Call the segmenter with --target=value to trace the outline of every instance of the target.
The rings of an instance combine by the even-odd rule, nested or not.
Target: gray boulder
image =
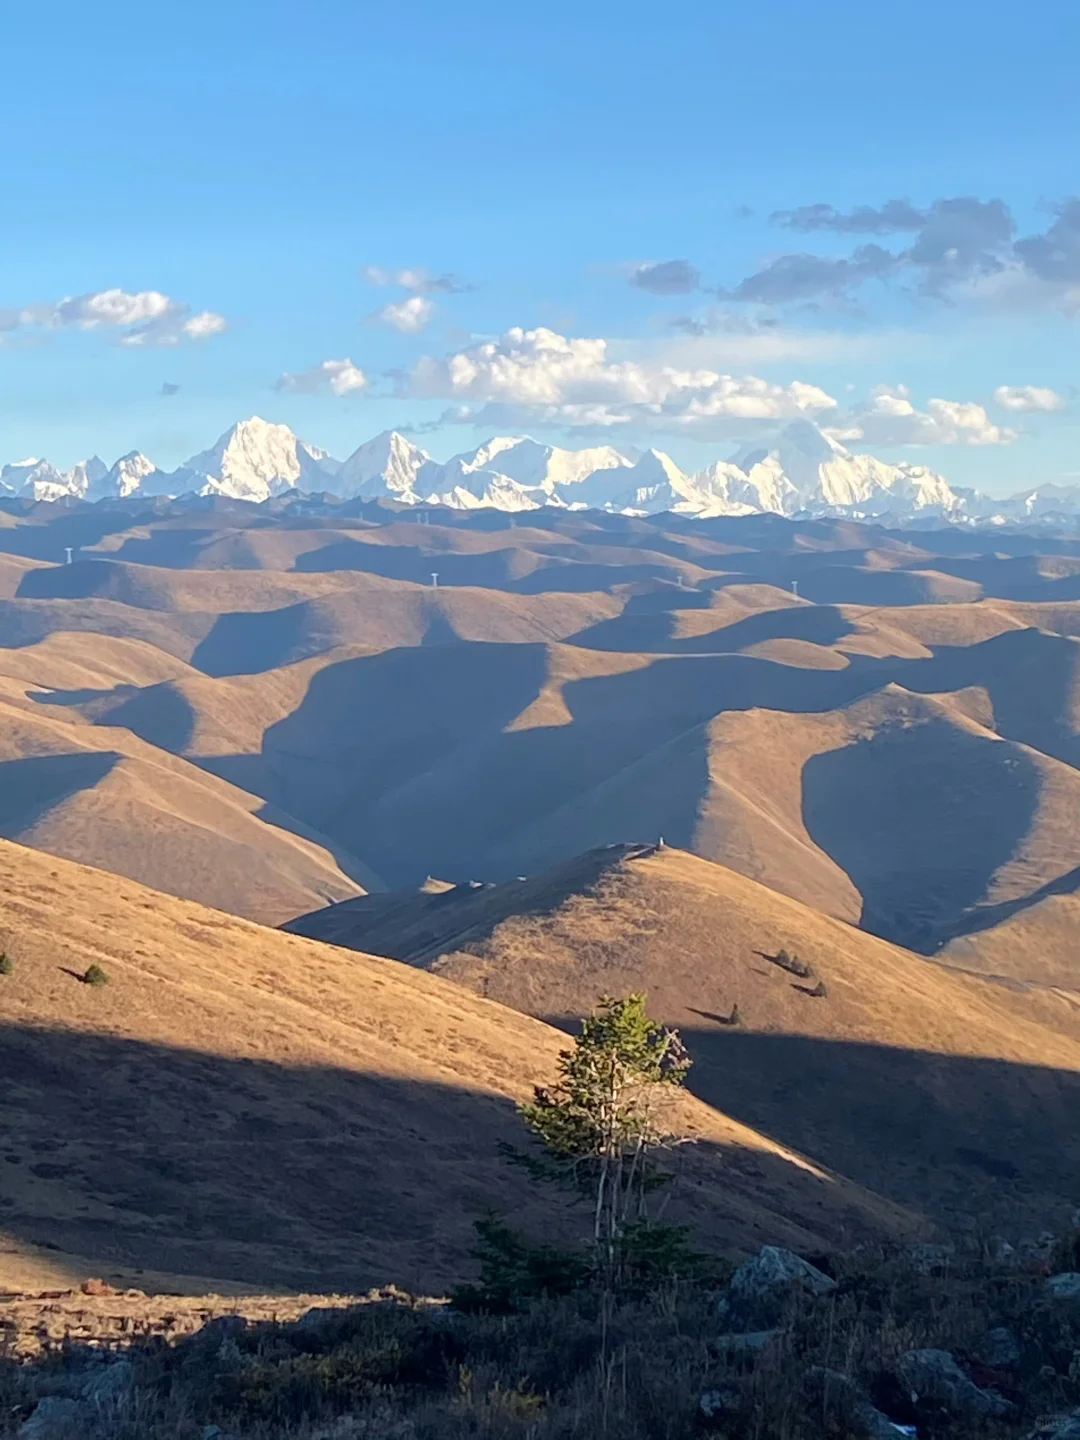
[[[118,1400],[128,1393],[134,1383],[134,1369],[129,1359],[121,1358],[94,1368],[83,1383],[81,1390],[82,1397],[97,1405]]]
[[[94,1414],[85,1404],[67,1397],[48,1396],[41,1399],[30,1416],[21,1425],[17,1433],[18,1440],[86,1440],[99,1433]]]
[[[848,1435],[859,1440],[899,1440],[910,1432],[908,1428],[900,1426],[874,1407],[869,1399],[851,1378],[839,1372],[815,1366],[806,1376],[807,1397],[820,1406],[828,1419],[841,1421]]]
[[[979,1343],[976,1352],[978,1359],[990,1368],[999,1369],[1009,1369],[1018,1364],[1021,1358],[1021,1350],[1018,1340],[1011,1330],[1003,1326],[990,1329]]]
[[[1011,1413],[1016,1407],[995,1392],[981,1389],[963,1371],[949,1351],[936,1349],[923,1349],[906,1352],[898,1363],[898,1374],[911,1393],[913,1402],[927,1402],[957,1416],[972,1417],[1002,1416]]]
[[[1042,1425],[1034,1432],[1032,1440],[1080,1440],[1080,1410],[1068,1415],[1055,1417]]]
[[[1045,1283],[1045,1288],[1054,1299],[1065,1300],[1080,1299],[1080,1273],[1074,1272],[1064,1272],[1050,1276]]]
[[[727,1301],[728,1313],[735,1329],[765,1328],[776,1325],[782,1318],[793,1295],[825,1296],[837,1288],[834,1280],[790,1250],[775,1246],[764,1246],[758,1255],[747,1261],[735,1271],[729,1287]]]
[[[720,1335],[716,1341],[718,1349],[734,1354],[744,1354],[757,1352],[763,1350],[786,1333],[781,1328],[760,1331],[731,1333]]]
[[[920,1273],[928,1276],[946,1271],[956,1262],[956,1246],[950,1242],[943,1243],[919,1243],[911,1246],[908,1251],[913,1264]]]
[[[741,1402],[739,1392],[732,1389],[704,1391],[700,1398],[699,1409],[702,1417],[707,1420],[718,1420],[725,1416],[730,1416],[739,1410]]]

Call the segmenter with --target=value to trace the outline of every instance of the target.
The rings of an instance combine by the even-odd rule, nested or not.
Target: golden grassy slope
[[[537,1227],[565,1212],[497,1158],[496,1140],[518,1135],[512,1103],[550,1075],[563,1037],[545,1025],[414,968],[267,929],[38,852],[0,841],[0,945],[15,959],[15,974],[0,977],[4,1104],[0,1193],[5,1262],[24,1279],[39,1256],[57,1272],[143,1278],[187,1276],[198,1290],[226,1280],[261,1287],[361,1290],[386,1280],[430,1292],[466,1270],[472,1219],[494,1205]],[[685,1150],[678,1212],[726,1248],[775,1239],[807,1246],[870,1231],[909,1231],[905,1214],[687,1096],[677,1105],[672,1122],[700,1143]],[[110,984],[95,989],[78,978],[92,962],[107,969]]]
[[[667,847],[659,851],[608,850],[592,853],[526,881],[421,895],[365,897],[291,923],[302,933],[394,954],[531,1014],[559,1019],[585,1013],[602,994],[645,990],[653,1012],[687,1030],[696,1062],[690,1083],[699,1094],[895,1200],[963,1228],[967,1216],[1017,1230],[1064,1216],[1080,1176],[1080,1149],[1070,1111],[1080,1093],[1080,994],[994,983],[951,970],[834,920],[721,866]],[[812,977],[793,976],[769,959],[784,948],[812,965]],[[726,1023],[737,1004],[742,1023]],[[820,978],[828,994],[811,995]]]

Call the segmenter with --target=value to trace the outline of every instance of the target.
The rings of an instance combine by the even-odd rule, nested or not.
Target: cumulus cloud
[[[279,390],[310,394],[327,394],[342,396],[363,390],[368,384],[366,375],[348,358],[326,360],[301,372],[283,374],[276,383]]]
[[[399,383],[401,394],[421,398],[443,398],[482,405],[481,416],[507,422],[539,420],[585,428],[637,425],[646,428],[704,430],[720,420],[772,420],[832,410],[837,402],[820,388],[802,382],[780,385],[751,376],[738,378],[712,370],[614,357],[607,340],[599,338],[568,338],[544,327],[531,330],[512,329],[497,339],[483,341],[441,358],[423,357]]]
[[[943,300],[974,299],[1019,305],[1050,304],[1066,309],[1080,308],[1080,198],[1074,198],[1059,207],[1044,233],[1018,238],[1015,218],[1003,200],[961,196],[940,198],[921,210],[906,200],[891,200],[879,207],[861,206],[845,212],[823,203],[773,213],[774,222],[795,232],[858,235],[911,234],[908,245],[890,249],[871,242],[841,256],[796,252],[774,257],[731,289],[719,292],[730,299],[779,306],[851,299],[870,280],[900,280],[911,292]]]
[[[403,333],[418,333],[428,325],[434,311],[434,304],[422,294],[415,294],[401,301],[389,303],[378,310],[370,318],[389,325]]]
[[[363,272],[369,283],[382,287],[395,286],[421,294],[441,293],[446,294],[464,293],[472,289],[471,285],[451,272],[433,274],[420,267],[407,267],[394,270],[375,265],[368,265]]]
[[[829,433],[845,442],[862,441],[872,445],[907,446],[948,445],[976,446],[1009,444],[1017,438],[1017,432],[994,424],[982,405],[931,397],[924,410],[916,409],[905,387],[883,387],[877,388],[869,401],[853,406]]]
[[[994,392],[994,400],[1000,407],[1013,412],[1054,412],[1066,409],[1068,401],[1052,388],[1032,386],[1014,386],[1000,385]]]
[[[213,311],[194,312],[191,306],[157,291],[128,292],[117,288],[65,298],[55,303],[36,304],[0,312],[0,329],[11,331],[26,328],[95,330],[116,329],[118,343],[129,346],[174,345],[186,340],[199,340],[223,332],[228,327],[225,318]]]
[[[662,262],[638,265],[630,274],[630,283],[651,293],[662,296],[688,294],[701,288],[701,272],[687,260],[676,259]]]

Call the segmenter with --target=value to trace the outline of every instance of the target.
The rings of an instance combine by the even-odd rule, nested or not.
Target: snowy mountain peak
[[[305,445],[286,425],[269,422],[255,416],[238,423],[219,437],[214,447],[189,459],[183,469],[192,473],[200,494],[260,502],[291,488],[326,488],[335,467],[324,467],[325,453]]]
[[[290,489],[416,504],[422,502],[462,509],[491,508],[518,513],[546,506],[599,509],[630,514],[674,513],[700,518],[769,513],[791,516],[842,516],[896,523],[944,519],[969,523],[1075,523],[1080,516],[1080,488],[1044,485],[1001,500],[970,490],[954,490],[942,476],[922,465],[887,461],[846,449],[844,433],[824,431],[807,418],[789,422],[767,438],[689,476],[663,450],[625,453],[607,445],[573,450],[543,443],[528,436],[498,436],[441,464],[399,431],[386,431],[361,445],[343,464],[298,438],[289,427],[255,416],[237,423],[175,473],[165,473],[138,450],[126,454],[109,469],[95,456],[63,472],[34,455],[0,469],[0,496],[34,501],[120,499],[192,492],[259,503]]]
[[[389,495],[409,503],[415,503],[426,494],[422,477],[433,477],[439,469],[428,454],[397,431],[386,431],[360,446],[338,469],[333,488],[336,493],[344,498]]]
[[[139,492],[147,494],[159,493],[159,486],[154,481],[165,479],[154,462],[140,452],[132,451],[119,459],[94,487],[93,498],[126,498]]]

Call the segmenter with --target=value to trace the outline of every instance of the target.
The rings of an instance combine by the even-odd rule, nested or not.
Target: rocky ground
[[[961,1253],[946,1244],[806,1257],[769,1245],[719,1281],[679,1282],[608,1302],[589,1289],[485,1310],[383,1290],[366,1296],[149,1297],[90,1283],[81,1291],[9,1297],[0,1302],[7,1356],[0,1364],[0,1434],[27,1440],[542,1440],[687,1440],[705,1434],[736,1440],[1080,1440],[1080,1237],[1080,1230],[1060,1241]]]

